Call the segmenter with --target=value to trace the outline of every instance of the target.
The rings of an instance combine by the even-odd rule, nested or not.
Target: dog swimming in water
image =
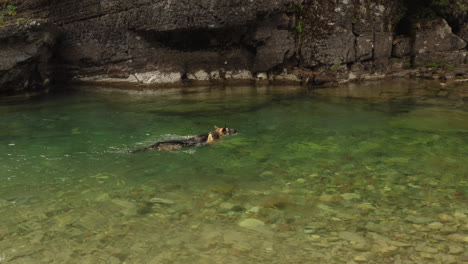
[[[130,152],[135,153],[158,149],[159,150],[176,150],[182,148],[182,147],[201,146],[212,144],[216,139],[220,139],[228,135],[233,135],[237,134],[237,129],[231,129],[226,127],[222,128],[215,126],[215,130],[210,132],[192,137],[185,139],[171,140],[158,142],[150,146]]]

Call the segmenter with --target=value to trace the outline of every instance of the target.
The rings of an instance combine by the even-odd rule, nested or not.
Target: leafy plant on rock
[[[468,6],[462,3],[461,1],[457,0],[456,3],[461,10],[464,11],[468,11]]]
[[[299,5],[298,4],[297,9],[298,22],[296,26],[296,29],[299,34],[301,34],[303,30],[303,15],[304,7],[303,5]]]
[[[449,0],[432,0],[432,5],[435,6],[439,6],[444,7],[449,6],[450,3]]]
[[[330,67],[330,71],[333,72],[337,72],[339,68],[343,65],[345,64],[341,62],[338,62],[336,63]]]
[[[0,26],[6,24],[6,20],[5,22],[6,17],[11,17],[16,15],[17,13],[17,7],[12,5],[4,5],[0,11]],[[4,3],[6,3],[5,1]]]
[[[17,14],[16,11],[17,7],[16,6],[8,5],[6,8],[6,13],[10,16],[15,16]]]

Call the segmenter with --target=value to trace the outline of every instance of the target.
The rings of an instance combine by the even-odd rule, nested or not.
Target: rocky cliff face
[[[19,83],[9,76],[19,68],[31,65],[30,60],[51,70],[38,72],[38,65],[22,70],[45,76],[35,79],[45,87],[52,73],[56,81],[82,81],[115,84],[129,83],[134,84],[171,85],[200,83],[241,82],[290,82],[317,83],[361,79],[378,78],[397,72],[401,75],[410,66],[424,66],[463,65],[466,61],[466,24],[468,0],[449,0],[436,16],[414,19],[418,7],[429,8],[428,1],[418,0],[420,6],[409,4],[404,1],[384,0],[371,1],[365,0],[232,0],[228,1],[212,0],[184,1],[164,0],[137,0],[133,1],[113,0],[11,0],[10,4],[17,6],[18,17],[28,18],[23,23],[30,25],[36,20],[44,21],[56,27],[60,34],[55,45],[54,38],[43,42],[43,35],[49,31],[45,28],[29,41],[19,41],[20,45],[11,46],[13,35],[32,34],[39,31],[32,29],[20,30],[18,24],[7,30],[1,28],[0,40],[3,44],[0,54],[0,65],[0,76],[3,90],[18,90]],[[32,45],[36,47],[31,58],[24,58],[19,50],[25,50],[21,45]],[[22,86],[28,86],[35,82],[26,83]]]
[[[19,93],[25,91],[36,92],[40,92],[48,89],[52,78],[52,73],[49,62],[53,53],[51,47],[55,45],[56,33],[54,27],[45,23],[35,22],[30,24],[21,26],[11,25],[0,28],[0,94],[10,94]]]

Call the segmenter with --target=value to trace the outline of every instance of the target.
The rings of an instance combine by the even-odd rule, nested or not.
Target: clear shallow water
[[[466,191],[468,187],[468,114],[466,104],[466,85],[441,86],[437,83],[399,81],[387,83],[374,83],[307,91],[299,87],[194,89],[153,92],[126,92],[112,91],[97,93],[86,90],[31,99],[12,98],[0,99],[0,219],[3,223],[0,228],[0,263],[108,263],[305,263],[309,261],[324,263],[346,263],[350,261],[370,263],[420,263],[427,260],[436,263],[459,263],[466,260],[467,226]],[[128,152],[163,140],[205,133],[225,124],[239,131],[238,135],[227,137],[212,146],[169,152],[154,151],[134,154]]]

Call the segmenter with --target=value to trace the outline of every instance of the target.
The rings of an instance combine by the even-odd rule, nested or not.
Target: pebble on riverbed
[[[159,198],[155,197],[148,200],[152,203],[165,204],[174,204],[174,201],[167,199]]]
[[[440,230],[444,225],[442,223],[438,222],[435,222],[428,224],[427,227],[432,230]]]
[[[427,223],[435,222],[435,219],[429,217],[417,216],[410,215],[404,219],[406,220],[413,223],[418,224],[429,224]]]
[[[266,224],[262,221],[257,219],[251,218],[247,219],[246,219],[240,222],[239,221],[239,226],[242,227],[246,228],[253,229],[260,227],[262,227]]]

